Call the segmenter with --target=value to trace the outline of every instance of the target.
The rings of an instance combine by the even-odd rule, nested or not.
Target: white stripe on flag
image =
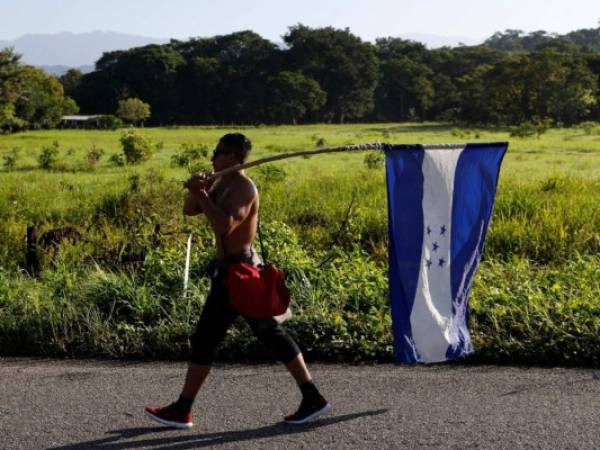
[[[438,362],[447,360],[446,353],[449,345],[453,344],[452,321],[452,302],[450,272],[450,255],[452,207],[454,178],[457,162],[464,148],[443,151],[425,150],[422,168],[424,182],[422,207],[423,211],[423,243],[421,255],[421,268],[410,320],[414,342],[423,362]]]

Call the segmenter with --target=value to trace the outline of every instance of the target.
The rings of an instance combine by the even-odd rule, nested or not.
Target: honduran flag
[[[478,144],[453,145],[393,145],[386,148],[386,172],[388,196],[389,245],[389,286],[396,359],[401,362],[439,362],[455,359],[473,352],[468,326],[468,296],[480,258],[494,202],[501,162],[507,149],[508,143]]]

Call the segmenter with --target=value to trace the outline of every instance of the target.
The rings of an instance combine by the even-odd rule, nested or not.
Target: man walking
[[[237,171],[224,176],[213,186],[202,177],[194,176],[187,183],[188,192],[184,204],[184,214],[191,216],[205,214],[215,235],[217,259],[214,272],[211,277],[211,288],[195,331],[191,338],[191,356],[184,385],[178,400],[166,407],[148,406],[144,412],[147,416],[165,425],[180,428],[188,428],[192,426],[191,408],[195,398],[210,370],[216,349],[225,336],[228,328],[239,314],[230,304],[224,279],[229,264],[243,262],[256,265],[260,262],[252,245],[258,227],[259,199],[258,192],[252,180],[242,171]],[[330,411],[331,406],[318,391],[305,364],[301,351],[295,342],[275,319],[254,319],[245,317],[254,334],[282,361],[297,383],[302,394],[302,399],[299,409],[293,414],[284,418],[287,423],[302,424]],[[250,140],[241,133],[225,134],[220,140],[212,156],[214,172],[245,162],[251,149]]]

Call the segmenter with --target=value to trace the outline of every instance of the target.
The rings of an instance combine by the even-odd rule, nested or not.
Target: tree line
[[[105,53],[96,63],[94,72],[84,74],[72,69],[59,79],[66,98],[73,98],[83,113],[114,114],[123,100],[137,98],[150,105],[152,114],[148,121],[150,125],[183,124],[267,124],[368,121],[442,120],[481,124],[509,125],[546,120],[566,126],[589,120],[600,120],[600,30],[581,30],[562,36],[539,32],[527,34],[513,30],[495,34],[481,45],[427,49],[423,44],[397,38],[380,38],[373,43],[363,41],[346,29],[312,28],[299,24],[289,28],[281,47],[251,31],[244,31],[207,38],[198,38]],[[0,78],[3,71],[0,57]]]
[[[15,54],[11,49],[0,50],[0,131],[10,132],[16,130],[31,128],[51,128],[57,125],[62,115],[76,113],[79,109],[73,99],[65,96],[63,86],[56,78],[39,69],[21,64],[19,55]]]

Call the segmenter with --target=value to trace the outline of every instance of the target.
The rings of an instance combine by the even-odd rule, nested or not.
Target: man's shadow
[[[163,450],[174,450],[215,446],[235,442],[249,441],[249,440],[301,433],[327,426],[368,416],[373,416],[386,413],[389,409],[380,409],[320,419],[303,425],[294,425],[279,423],[252,429],[192,435],[188,434],[183,435],[124,442],[118,442],[122,439],[130,439],[152,433],[162,433],[175,430],[164,427],[141,427],[115,430],[106,433],[113,435],[107,438],[77,443],[59,447],[53,447],[52,450],[78,450],[87,449],[118,450],[152,447]]]

